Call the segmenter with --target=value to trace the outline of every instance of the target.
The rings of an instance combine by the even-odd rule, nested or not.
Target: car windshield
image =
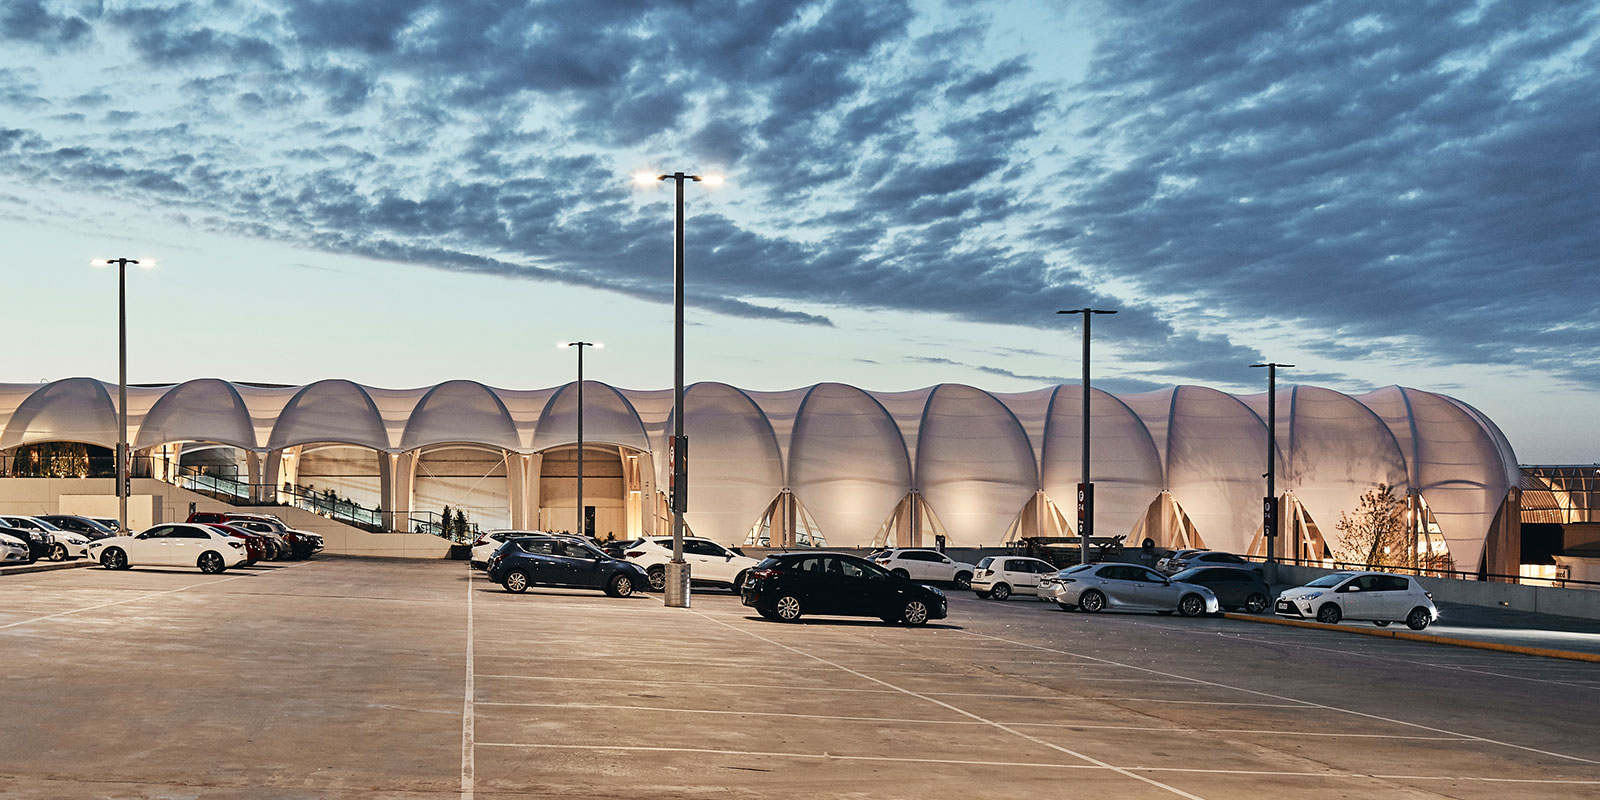
[[[1330,588],[1337,585],[1351,577],[1351,573],[1333,573],[1316,579],[1304,585],[1308,587],[1325,588]]]
[[[1075,574],[1091,569],[1097,565],[1087,564],[1081,564],[1065,569],[1064,569],[1057,573],[1060,576]]]
[[[1205,571],[1201,568],[1190,568],[1179,572],[1171,576],[1170,580],[1176,582],[1183,582],[1200,576]]]
[[[975,565],[980,569],[986,569],[996,560],[992,557],[984,557]]]

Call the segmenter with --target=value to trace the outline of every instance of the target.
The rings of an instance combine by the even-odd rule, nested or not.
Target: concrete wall
[[[134,478],[129,502],[130,526],[137,531],[157,523],[182,521],[189,516],[191,502],[197,511],[241,511],[276,515],[292,528],[319,533],[325,540],[325,552],[333,554],[411,558],[446,558],[451,543],[432,535],[408,533],[372,533],[296,508],[282,506],[238,507],[157,480]],[[0,478],[0,512],[17,514],[76,513],[117,516],[114,479],[48,478]]]
[[[1419,581],[1434,597],[1434,601],[1489,607],[1507,608],[1530,612],[1600,620],[1600,590],[1562,588],[1454,579],[1421,577]],[[1279,564],[1276,583],[1298,586],[1336,570]]]

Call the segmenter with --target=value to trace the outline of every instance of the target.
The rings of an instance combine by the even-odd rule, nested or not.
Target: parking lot
[[[539,591],[509,596],[461,563],[326,559],[202,575],[194,571],[82,569],[8,576],[0,582],[0,649],[7,667],[0,689],[0,797],[866,797],[879,798],[1152,797],[1569,797],[1600,793],[1600,665],[1225,620],[1068,613],[1026,598],[994,603],[951,590],[951,618],[919,630],[844,618],[786,624],[763,621],[723,591],[696,592],[693,610],[665,609],[655,594],[615,600],[594,592]]]

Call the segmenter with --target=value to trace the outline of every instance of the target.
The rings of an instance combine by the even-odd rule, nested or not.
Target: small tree
[[[459,508],[456,509],[454,522],[455,538],[460,541],[464,541],[468,538],[467,525],[467,521],[464,512]]]
[[[1408,566],[1411,545],[1405,518],[1405,504],[1403,498],[1396,497],[1391,486],[1381,483],[1361,496],[1357,509],[1353,514],[1342,512],[1335,526],[1343,535],[1334,555],[1341,561],[1376,567],[1391,567]]]
[[[440,517],[440,524],[439,535],[445,538],[453,538],[452,523],[453,518],[451,506],[445,505]]]

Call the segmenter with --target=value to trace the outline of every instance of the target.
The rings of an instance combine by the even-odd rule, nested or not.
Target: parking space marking
[[[1338,712],[1438,733],[1453,735],[1481,742],[1572,761],[1600,766],[1600,761],[1507,742],[1379,715],[1270,693],[1177,674],[1149,668],[1136,666],[1048,647],[978,633],[963,629],[963,633],[974,636],[1074,657],[1087,658],[1110,664],[1128,667],[1164,677],[1184,679],[1202,685],[1233,690],[1268,698],[1300,703],[1305,706]]]
[[[1306,708],[1317,707],[1312,704],[1296,701],[1292,703],[1283,703],[1279,704],[1252,702],[1190,700],[1178,700],[1162,698],[1140,697],[1088,696],[1080,699],[1113,702],[1153,702],[1168,705],[1173,704],[1192,705],[1254,707],[1269,708]]]
[[[150,598],[172,594],[199,587],[219,584],[264,573],[247,573],[211,581],[206,581],[185,586],[175,589],[144,594],[139,596],[40,616],[4,624],[0,624],[0,630],[11,628],[60,617],[138,601]]]
[[[1600,780],[1514,778],[1446,775],[1389,775],[1331,770],[1327,771],[1256,770],[1171,767],[1121,767],[1089,759],[1093,763],[1076,764],[1018,761],[997,761],[854,755],[849,754],[735,750],[710,748],[542,743],[480,742],[480,747],[618,752],[671,753],[820,760],[854,761],[988,767],[1016,767],[1061,770],[1087,770],[1115,772],[1173,792],[1185,797],[1197,797],[1145,776],[1134,774],[1139,772],[1267,777],[1297,777],[1354,780],[1401,780],[1585,786],[1600,786]]]
[[[505,655],[485,654],[485,659],[535,661],[602,661],[608,664],[636,664],[670,666],[715,667],[740,668],[755,670],[778,670],[801,669],[815,671],[829,671],[830,668],[779,663],[759,663],[724,661],[663,660],[630,658],[611,658],[603,655],[581,656],[541,656]],[[954,676],[959,673],[940,673]]]
[[[864,693],[873,694],[896,694],[901,692],[896,689],[848,688],[839,687],[797,687],[793,684],[781,685],[673,680],[608,679],[571,676],[550,676],[495,674],[479,674],[477,677],[516,680],[597,683],[619,683],[633,685],[669,686],[677,687],[688,686],[724,688],[742,688],[784,691],[791,691],[801,688],[808,692]],[[962,696],[1003,699],[1026,699],[1049,700],[1059,699],[1058,695],[1026,695],[983,693],[953,693],[939,692],[944,696]]]
[[[1110,770],[1127,777],[1191,800],[1205,800],[1198,796],[1143,775],[1111,765],[1106,762],[1053,743],[1008,726],[993,721],[924,693],[919,693],[774,640],[753,631],[745,630],[719,620],[711,619],[715,623],[742,632],[752,637],[813,660],[829,665],[913,697],[935,704],[988,725],[1017,737]]]
[[[473,800],[475,777],[475,735],[474,724],[475,686],[473,588],[474,578],[473,571],[469,568],[467,581],[465,685],[464,690],[462,733],[461,800]]]

